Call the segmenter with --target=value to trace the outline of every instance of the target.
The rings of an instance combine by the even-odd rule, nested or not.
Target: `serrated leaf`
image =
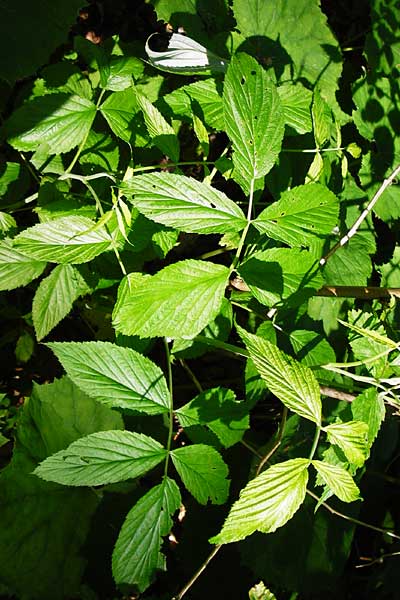
[[[92,486],[103,485],[138,477],[150,470],[164,460],[166,452],[162,445],[151,437],[141,434],[128,431],[117,431],[113,430],[91,434],[74,442],[64,450],[57,452],[40,463],[33,473],[42,479],[64,485],[77,486]]]
[[[241,492],[240,497],[232,507],[220,533],[209,541],[215,544],[229,543],[243,539],[257,530],[263,533],[272,533],[291,519],[305,499],[308,472],[309,460],[304,458],[298,458],[274,465],[249,482]]]
[[[41,145],[46,144],[49,154],[58,154],[67,152],[81,143],[90,130],[96,114],[96,106],[89,100],[76,95],[58,94],[48,94],[27,102],[14,112],[4,126],[4,133],[11,145],[18,150],[27,151],[37,150]]]
[[[312,113],[314,137],[317,147],[320,148],[329,140],[331,127],[333,122],[331,111],[328,105],[322,97],[321,98],[320,90],[316,87],[313,94]]]
[[[368,447],[371,447],[377,436],[385,416],[385,404],[383,399],[374,387],[370,387],[356,397],[351,405],[353,420],[365,422],[368,426],[368,431],[367,435],[368,439]]]
[[[136,79],[140,77],[143,73],[144,67],[144,63],[138,58],[131,56],[111,56],[109,61],[108,68],[107,79],[104,87],[109,90],[116,91],[123,91],[132,85],[132,77]]]
[[[222,98],[218,93],[216,80],[209,78],[181,87],[162,97],[162,101],[168,105],[176,116],[191,118],[192,110],[192,103],[194,102],[201,107],[202,115],[206,124],[219,131],[224,130],[224,124]]]
[[[214,319],[219,312],[230,272],[227,267],[195,260],[186,260],[166,267],[153,276],[143,280],[126,295],[124,303],[119,305],[113,316],[113,322],[116,329],[126,335],[138,335],[142,337],[166,336],[171,338],[184,337],[194,337],[210,322]]]
[[[318,264],[309,251],[292,248],[271,248],[271,249],[255,253],[242,263],[237,270],[257,300],[263,304],[270,305],[287,300],[292,305],[298,305],[302,303],[323,285],[323,278],[318,268]]]
[[[242,210],[222,192],[192,178],[168,173],[154,173],[136,176],[124,184],[122,188],[125,193],[133,194],[132,203],[138,210],[148,218],[159,223],[190,233],[224,233],[228,231],[238,231],[244,228],[247,222]]]
[[[296,130],[299,134],[303,134],[312,130],[311,108],[312,92],[300,84],[285,84],[278,87],[277,90],[280,97],[285,121],[286,124]]]
[[[91,288],[78,269],[70,265],[59,265],[53,270],[49,276],[42,280],[35,294],[32,305],[32,316],[37,340],[39,341],[45,337],[70,311],[74,302],[77,298],[90,292]]]
[[[23,231],[14,240],[14,246],[19,251],[32,259],[41,260],[64,264],[76,264],[88,262],[100,254],[110,249],[112,242],[110,235],[104,227],[93,229],[95,223],[86,217],[74,216],[65,216],[43,223],[38,224]]]
[[[282,193],[281,198],[262,211],[253,224],[261,233],[265,233],[274,239],[287,243],[292,246],[298,247],[310,244],[317,238],[323,237],[332,232],[337,222],[339,207],[339,202],[335,195],[327,188],[317,183],[308,183],[291,189]]]
[[[237,328],[243,340],[258,371],[272,393],[276,395],[289,409],[303,417],[310,420],[319,426],[321,422],[321,403],[319,385],[312,371],[307,367],[288,356],[267,340],[247,332],[243,328]]]
[[[226,478],[228,474],[228,468],[215,448],[202,444],[189,445],[176,449],[171,452],[171,456],[173,463],[185,486],[200,504],[206,504],[209,498],[213,504],[222,504],[226,501],[229,491],[229,482]]]
[[[5,212],[0,211],[0,232],[2,233],[6,233],[11,229],[15,228],[17,225],[16,221],[13,216]]]
[[[36,278],[40,276],[46,267],[47,261],[39,261],[27,256],[14,247],[10,239],[5,239],[0,242],[0,290],[11,290],[26,285]]]
[[[97,341],[80,343],[71,342],[47,344],[57,356],[70,378],[84,391],[90,396],[109,406],[140,411],[149,414],[158,414],[169,411],[169,391],[161,369],[151,361],[132,349],[120,347],[108,342]]]
[[[259,582],[259,583],[252,587],[249,591],[249,600],[277,600],[275,595],[266,588],[263,582]]]
[[[360,499],[360,491],[350,474],[344,469],[342,467],[317,460],[313,460],[312,463],[325,483],[338,498],[344,502],[351,502]]]
[[[165,557],[160,551],[162,538],[168,534],[172,526],[171,516],[179,507],[181,500],[179,489],[174,481],[166,477],[161,484],[153,488],[143,496],[129,512],[123,524],[114,549],[112,561],[113,575],[118,585],[128,584],[137,586],[141,593],[151,584],[156,569],[165,569]]]
[[[221,443],[224,447],[229,447],[240,441],[249,425],[248,407],[242,402],[236,401],[236,397],[233,391],[225,388],[220,387],[207,390],[198,395],[187,404],[175,411],[175,414],[183,428],[198,425],[206,425],[218,438]]]
[[[356,467],[362,466],[367,458],[369,453],[367,444],[368,426],[366,423],[359,421],[350,421],[343,423],[335,423],[322,428],[327,434],[329,442],[335,444],[341,448],[349,462]]]
[[[137,101],[142,111],[148,132],[154,144],[175,163],[179,161],[180,148],[178,139],[172,126],[168,123],[160,112],[144,95],[137,93],[136,95]]]
[[[144,124],[140,115],[136,95],[131,87],[128,89],[110,94],[100,106],[100,111],[106,120],[113,133],[124,141],[138,146],[142,146],[147,143],[148,137]]]
[[[223,103],[226,132],[232,142],[234,151],[233,158],[234,164],[240,175],[247,185],[246,193],[250,187],[250,182],[267,174],[275,164],[281,148],[285,124],[280,99],[274,83],[264,69],[251,56],[240,54],[234,57],[228,69],[224,82]]]

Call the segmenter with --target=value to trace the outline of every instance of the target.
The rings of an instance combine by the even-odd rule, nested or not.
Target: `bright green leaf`
[[[20,252],[17,248],[13,247],[11,239],[0,240],[0,290],[8,290],[17,288],[26,285],[36,278],[40,276],[46,267],[47,262],[36,260]]]
[[[5,212],[0,212],[0,232],[2,233],[6,233],[11,229],[16,228],[17,224],[13,216]]]
[[[313,127],[315,141],[318,148],[320,148],[330,139],[330,132],[333,121],[330,108],[326,102],[321,96],[319,88],[315,88],[313,95],[312,111]]]
[[[261,233],[265,233],[274,239],[287,243],[292,246],[298,247],[311,244],[316,239],[331,233],[338,221],[339,202],[335,195],[327,188],[317,183],[311,183],[296,187],[282,193],[281,198],[262,211],[253,224]]]
[[[249,600],[277,600],[275,595],[266,588],[262,581],[254,586],[249,590]]]
[[[247,221],[241,209],[222,192],[192,178],[168,173],[151,173],[153,174],[135,176],[123,185],[123,192],[133,194],[132,202],[136,208],[148,218],[159,223],[190,233],[224,233],[228,231],[238,231],[244,228]]]
[[[362,466],[368,457],[368,447],[367,443],[368,427],[367,423],[359,421],[351,421],[343,423],[335,423],[322,428],[327,434],[329,442],[335,444],[341,448],[349,462],[356,467]]]
[[[144,279],[131,289],[125,300],[114,313],[114,325],[118,331],[127,335],[137,335],[144,337],[166,336],[171,338],[196,336],[219,312],[230,272],[228,268],[220,265],[194,260],[186,260],[166,267],[150,278]]]
[[[144,95],[137,93],[137,101],[142,111],[148,132],[154,144],[166,155],[174,162],[178,162],[180,150],[178,139],[171,125],[168,123],[160,112]]]
[[[114,549],[112,563],[113,575],[118,585],[128,584],[137,586],[141,593],[149,586],[153,579],[156,569],[165,569],[165,557],[160,551],[162,538],[168,534],[172,527],[172,515],[179,508],[181,500],[179,489],[174,481],[166,477],[160,485],[154,487],[141,498],[128,514],[123,524]]]
[[[148,136],[143,122],[138,112],[139,108],[135,94],[132,88],[129,88],[120,92],[114,92],[101,104],[100,110],[114,134],[126,142],[141,146],[147,143]]]
[[[307,367],[285,354],[276,346],[265,339],[247,332],[240,328],[238,330],[250,354],[251,359],[270,390],[274,394],[291,410],[304,418],[308,419],[319,425],[321,421],[321,405],[319,385],[312,371]]]
[[[138,477],[150,470],[164,460],[166,452],[160,443],[152,438],[145,435],[128,431],[108,431],[104,432],[93,433],[74,442],[67,448],[54,454],[46,459],[35,469],[34,474],[44,480],[72,486],[92,486],[103,485]]]
[[[344,469],[342,467],[317,460],[313,460],[312,463],[325,483],[339,499],[345,502],[351,502],[360,499],[360,492],[351,475]]]
[[[195,444],[190,446],[186,446],[176,449],[171,452],[171,456],[173,463],[185,486],[188,490],[196,499],[200,504],[206,504],[209,498],[213,504],[223,504],[227,499],[229,491],[229,482],[226,478],[228,474],[228,468],[215,448],[202,444]]]
[[[284,118],[280,100],[275,85],[265,70],[251,57],[243,53],[234,57],[226,75],[224,83],[223,103],[226,132],[232,142],[234,151],[233,158],[234,164],[240,176],[246,182],[247,188],[245,192],[249,190],[251,180],[260,178],[268,173],[275,163],[280,152],[284,130]]]
[[[59,94],[50,94],[40,97],[27,102],[14,112],[4,127],[4,133],[10,144],[18,150],[27,151],[36,150],[42,145],[46,145],[49,154],[59,154],[70,150],[80,144],[90,130],[96,114],[96,107],[90,100],[75,95]]]
[[[368,447],[371,447],[377,436],[385,416],[385,404],[383,399],[374,387],[370,387],[356,397],[351,405],[353,420],[365,422],[368,426]]]
[[[201,80],[179,88],[168,94],[162,97],[162,101],[166,103],[171,109],[175,115],[181,118],[186,116],[190,121],[192,113],[192,103],[194,102],[196,106],[200,106],[202,115],[206,124],[219,131],[224,130],[224,124],[222,98],[218,92],[216,80],[211,78]]]
[[[241,540],[258,530],[263,533],[272,533],[291,519],[305,499],[309,460],[304,458],[298,458],[274,465],[249,482],[241,492],[240,497],[232,507],[220,533],[209,541],[215,544],[222,544]]]
[[[285,123],[300,134],[306,133],[312,130],[311,109],[312,92],[302,85],[298,83],[296,84],[285,84],[277,88],[281,101]]]
[[[110,249],[112,241],[105,227],[94,227],[94,222],[85,217],[73,216],[56,218],[48,222],[38,224],[23,231],[14,240],[15,248],[32,259],[49,261],[63,264],[68,263],[76,264],[88,262],[100,254]]]
[[[143,73],[144,67],[144,63],[138,58],[131,56],[111,56],[108,68],[108,75],[105,87],[109,90],[116,91],[123,91],[132,85],[132,77],[135,79],[139,78]]]
[[[161,369],[147,358],[129,348],[120,347],[108,342],[97,341],[80,343],[70,342],[48,344],[62,364],[70,378],[84,391],[90,396],[106,405],[144,412],[148,414],[159,414],[167,411],[169,407],[169,391]]]
[[[91,289],[87,282],[78,269],[70,265],[59,265],[53,270],[49,276],[42,280],[36,291],[33,301],[32,308],[32,317],[38,342],[45,337],[71,310],[73,303],[78,297],[89,293]]]

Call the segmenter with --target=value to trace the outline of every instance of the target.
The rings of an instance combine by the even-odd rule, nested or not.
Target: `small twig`
[[[278,430],[276,442],[267,454],[263,457],[258,466],[256,472],[255,476],[258,476],[264,466],[270,459],[279,447],[282,441],[283,433],[285,428],[287,415],[288,411],[286,407],[284,406],[281,419]]]
[[[223,544],[221,544],[214,547],[214,548],[207,558],[196,572],[178,594],[171,600],[181,600],[186,593],[192,586],[199,577],[207,567],[210,562],[214,558],[221,548]]]
[[[181,359],[179,361],[181,365],[185,370],[188,374],[193,382],[193,383],[199,392],[199,393],[203,393],[203,388],[199,381],[191,369],[188,365],[185,360]]]
[[[332,398],[351,403],[356,397],[356,395],[350,394],[346,392],[329,387],[328,386],[320,385],[320,391],[322,395]]]
[[[359,520],[344,514],[334,509],[328,504],[325,502],[321,502],[320,504],[331,513],[345,520],[352,522],[357,525],[359,525],[389,536],[395,539],[400,540],[400,536],[390,531],[370,524]],[[319,502],[320,498],[314,493],[307,489],[307,493],[312,497]]]
[[[338,286],[326,285],[319,289],[316,295],[324,297],[343,297],[365,299],[374,299],[395,297],[400,298],[400,288],[389,288],[370,286]]]
[[[391,185],[395,178],[400,172],[400,166],[399,164],[392,173],[383,183],[361,214],[354,223],[345,236],[343,236],[339,242],[334,246],[329,251],[324,257],[320,259],[320,264],[321,266],[325,265],[327,261],[339,248],[344,246],[355,234],[362,223],[371,211],[380,197],[389,185]]]
[[[361,560],[369,561],[365,564],[356,565],[355,568],[363,568],[371,566],[378,563],[378,564],[382,564],[384,560],[384,559],[400,555],[400,552],[395,552],[391,553],[386,553],[374,559],[370,558],[362,557],[360,557],[360,561]]]

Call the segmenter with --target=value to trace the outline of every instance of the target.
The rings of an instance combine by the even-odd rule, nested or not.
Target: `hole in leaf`
[[[253,141],[251,140],[249,140],[249,145],[252,145],[253,143]]]
[[[284,217],[286,213],[283,211],[282,211],[280,215],[282,217]]]
[[[254,115],[254,119],[257,120],[258,118],[258,116],[256,115]]]
[[[252,70],[251,73],[251,75],[254,75],[252,76],[256,75],[256,71],[254,70]]]
[[[240,85],[244,85],[246,81],[245,77],[243,76],[241,79],[240,83],[242,84]]]

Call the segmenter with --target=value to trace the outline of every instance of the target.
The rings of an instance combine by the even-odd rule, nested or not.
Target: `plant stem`
[[[234,258],[230,267],[231,270],[234,270],[239,262],[241,253],[243,248],[246,237],[251,223],[252,217],[253,204],[254,192],[254,184],[255,180],[254,177],[251,180],[250,185],[249,200],[247,216],[247,223],[244,229]]]
[[[283,148],[282,151],[283,153],[287,152],[288,153],[307,153],[328,152],[333,152],[342,151],[346,149],[347,148],[342,147],[339,147],[335,148],[330,148],[322,149],[318,148],[308,149],[293,149]]]
[[[203,161],[199,160],[197,161],[186,161],[174,162],[176,163],[170,162],[165,164],[145,166],[143,167],[135,167],[134,170],[135,173],[149,171],[159,169],[165,169],[173,167],[185,166],[189,166],[209,164],[214,164],[216,161]]]
[[[309,459],[310,460],[312,460],[316,451],[318,444],[321,431],[321,427],[319,424],[316,429],[312,447],[310,452]]]
[[[279,447],[281,443],[286,423],[287,415],[288,411],[285,405],[284,406],[281,419],[278,430],[276,442],[266,455],[262,459],[259,464],[256,471],[256,476],[258,476],[265,464],[269,461],[271,457],[276,451]]]
[[[166,457],[164,471],[164,477],[168,476],[167,475],[169,462],[169,457],[172,443],[173,435],[173,381],[172,376],[171,357],[168,344],[167,338],[163,337],[167,363],[167,376],[170,401],[169,406],[169,422],[167,443],[166,448],[167,452]]]
[[[188,582],[176,596],[171,600],[181,600],[186,593],[192,586],[199,577],[207,567],[211,561],[216,555],[219,551],[223,545],[216,545],[212,551],[200,567]]]
[[[391,185],[395,178],[400,172],[400,165],[398,165],[388,178],[384,181],[367,206],[356,220],[345,236],[342,237],[338,243],[334,246],[329,251],[324,257],[320,259],[320,264],[321,266],[325,265],[327,261],[338,249],[346,244],[355,234],[362,223],[371,211],[380,197],[389,185]]]
[[[387,530],[370,524],[354,518],[344,514],[334,509],[328,504],[325,502],[321,502],[321,505],[325,508],[332,514],[358,525],[365,527],[383,534],[385,534],[395,539],[400,540],[400,536],[392,532]],[[321,499],[315,494],[307,489],[307,493],[316,500],[318,501]]]

